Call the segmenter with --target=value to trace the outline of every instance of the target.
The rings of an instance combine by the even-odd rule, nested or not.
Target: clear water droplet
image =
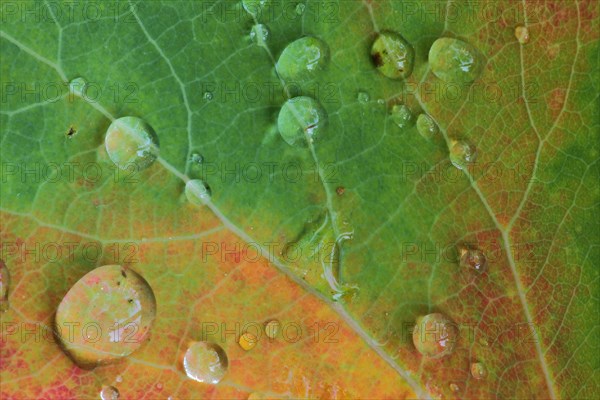
[[[266,25],[262,24],[255,24],[251,29],[250,34],[250,38],[252,42],[261,47],[267,48],[267,43],[270,37],[270,31]]]
[[[138,349],[147,339],[156,314],[156,302],[153,291],[145,279],[132,270],[116,265],[107,265],[95,269],[85,275],[71,287],[58,306],[55,319],[55,326],[63,349],[81,368],[89,368],[118,361]],[[91,328],[83,322],[73,327],[69,325],[74,321],[93,321],[95,327]]]
[[[276,337],[279,331],[280,327],[280,322],[277,320],[270,320],[265,326],[265,333],[268,338],[273,339]]]
[[[302,15],[304,12],[306,7],[304,3],[298,3],[295,8],[295,11],[297,15]]]
[[[119,392],[115,387],[111,386],[103,386],[100,392],[100,396],[101,400],[118,400],[119,398]]]
[[[189,202],[195,205],[203,205],[209,202],[211,198],[211,191],[207,184],[203,180],[197,179],[192,179],[187,182],[185,186],[185,195]]]
[[[524,26],[517,26],[515,29],[515,36],[520,44],[525,44],[529,42],[530,37],[528,28]]]
[[[459,254],[460,258],[459,263],[461,267],[466,268],[477,271],[481,273],[487,271],[487,259],[485,255],[481,250],[468,248],[467,246],[459,246]]]
[[[238,343],[242,349],[246,351],[250,350],[255,347],[258,341],[258,340],[257,336],[251,333],[247,332],[246,332],[239,336],[239,338]]]
[[[199,153],[199,152],[195,151],[191,153],[190,158],[190,162],[197,165],[200,164],[202,164],[204,160],[203,156]]]
[[[413,342],[417,350],[424,356],[431,358],[440,358],[452,353],[456,343],[458,335],[458,330],[456,325],[451,320],[441,313],[433,313],[417,318],[415,327],[413,333]]]
[[[475,146],[466,141],[462,140],[459,141],[453,140],[450,145],[451,146],[449,152],[451,161],[454,166],[459,169],[465,169],[467,166],[475,161],[477,157],[477,152]]]
[[[460,389],[460,387],[455,383],[451,383],[449,386],[450,390],[455,393],[459,391]]]
[[[475,362],[471,364],[470,369],[471,375],[472,375],[474,379],[480,380],[485,378],[487,374],[486,368],[485,367],[482,363],[478,362]]]
[[[364,104],[368,103],[370,100],[370,96],[367,92],[363,91],[359,91],[357,97],[358,102]]]
[[[278,126],[279,132],[282,137],[288,144],[298,147],[306,147],[309,142],[312,143],[318,138],[327,122],[327,114],[319,102],[310,97],[304,96],[300,96],[288,100],[281,108],[278,118]]]
[[[112,122],[108,128],[105,139],[105,146],[108,154],[113,163],[122,169],[128,168],[132,163],[136,165],[139,171],[148,167],[157,159],[159,153],[158,138],[152,127],[140,118],[128,116],[117,119]]]
[[[208,91],[206,91],[205,93],[204,91],[203,98],[204,100],[209,101],[213,100],[214,96],[212,92]]]
[[[485,347],[489,346],[489,343],[487,339],[483,337],[479,338],[479,344]]]
[[[187,376],[192,379],[204,383],[217,384],[224,376],[228,368],[228,360],[225,351],[218,345],[214,343],[204,342],[195,342],[190,345],[185,354],[183,363]]]
[[[296,40],[285,47],[276,64],[276,70],[280,77],[285,81],[298,81],[311,79],[315,73],[323,69],[327,66],[329,58],[329,48],[327,44],[319,38],[312,36],[307,36]]]
[[[261,14],[267,2],[267,0],[242,0],[242,7],[250,14],[254,16]]]
[[[440,38],[435,41],[429,51],[429,61],[432,72],[440,79],[447,82],[469,83],[477,79],[483,69],[483,58],[475,47],[461,40],[452,38]]]
[[[9,307],[9,303],[8,299],[10,282],[10,275],[5,263],[3,260],[0,260],[0,311],[3,312],[7,311]]]
[[[82,98],[84,94],[86,89],[87,81],[82,77],[76,77],[69,82],[69,89],[70,93],[72,93]]]
[[[391,115],[392,119],[396,125],[402,129],[406,127],[411,123],[413,116],[410,110],[406,105],[402,104],[397,104],[392,107],[391,111]]]
[[[371,52],[371,56],[374,63],[379,72],[385,76],[392,79],[405,79],[412,73],[414,61],[414,50],[410,44],[398,33],[389,31],[384,31],[379,34],[372,45]]]
[[[115,378],[116,382],[121,383],[123,380],[122,376],[120,375],[119,375]]]
[[[419,114],[416,124],[417,130],[424,138],[430,140],[439,133],[439,129],[436,123],[430,115],[424,114]]]

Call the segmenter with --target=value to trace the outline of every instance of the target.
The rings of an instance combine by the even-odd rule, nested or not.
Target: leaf
[[[598,255],[598,91],[598,8],[596,2],[353,1],[334,2],[270,3],[273,11],[251,17],[238,2],[161,1],[132,3],[5,2],[2,6],[2,130],[2,257],[11,276],[8,311],[2,314],[0,369],[2,398],[97,398],[103,385],[116,386],[124,398],[245,398],[252,392],[296,398],[594,398],[598,396]],[[57,306],[74,282],[96,267],[117,262],[139,272],[154,290],[158,310],[149,341],[122,362],[89,370],[79,369],[60,349],[49,332]],[[287,97],[272,64],[288,43],[304,35],[316,35],[330,46],[330,64],[311,81],[286,82],[289,92],[316,97],[329,114],[326,130],[310,149],[290,147],[276,132],[277,113]],[[129,115],[142,118],[156,130],[160,145],[160,159],[147,169],[116,170],[105,151],[104,134],[113,119]],[[438,80],[429,69],[426,55],[438,37],[458,37],[476,47],[486,59],[483,74],[471,85],[451,85]],[[411,332],[417,316],[440,311],[457,324],[460,334],[453,354],[437,360],[424,359],[413,347]],[[370,60],[370,47],[379,30],[396,30],[415,48],[415,66],[408,81],[391,80],[380,74]],[[186,378],[181,359],[190,342],[205,339],[220,342],[230,360],[229,372],[218,386],[201,384]],[[387,111],[399,103],[433,116],[441,132],[429,141],[418,134],[415,125],[398,129]],[[258,328],[274,317],[281,321],[286,335],[272,341],[264,337],[247,353],[236,342],[244,326]],[[447,142],[456,138],[470,142],[478,149],[477,161],[461,172],[449,162]],[[466,243],[483,251],[488,260],[488,271],[480,275],[459,266],[457,247]],[[183,195],[185,178],[204,178],[212,192],[212,201],[202,208],[188,203]],[[267,25],[271,35],[266,49],[251,42],[248,33],[256,21]],[[488,376],[476,381],[469,372],[472,361],[484,364]],[[520,44],[514,34],[517,25],[529,29],[530,42]],[[85,79],[86,91],[67,89],[76,77]],[[288,249],[295,243],[302,256],[292,260]],[[204,163],[189,162],[196,151]],[[316,244],[318,258],[307,257]]]

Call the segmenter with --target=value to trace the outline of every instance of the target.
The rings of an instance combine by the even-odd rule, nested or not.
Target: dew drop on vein
[[[250,38],[252,42],[258,46],[262,47],[267,48],[267,43],[270,37],[270,30],[266,25],[262,24],[255,24],[251,29],[250,34]]]
[[[406,105],[402,104],[395,104],[391,110],[391,117],[393,121],[399,128],[403,129],[411,123],[413,116],[410,110]]]
[[[371,57],[378,71],[385,76],[392,79],[404,79],[410,76],[412,72],[414,63],[414,50],[410,44],[398,33],[389,31],[383,31],[377,37],[373,43],[371,50]]]
[[[322,40],[313,36],[307,36],[296,40],[285,47],[276,64],[276,70],[280,77],[285,81],[299,81],[311,79],[317,72],[323,70],[327,66],[329,59],[329,46]]]
[[[101,400],[118,400],[120,395],[118,390],[115,387],[111,386],[103,386],[100,392],[100,396]]]
[[[524,26],[517,26],[515,29],[515,36],[520,44],[525,44],[529,42],[530,37],[528,28]]]
[[[203,180],[199,179],[191,179],[186,183],[185,188],[185,195],[190,203],[198,206],[203,205],[207,203],[211,200],[211,191],[209,187]]]
[[[264,10],[264,9],[267,4],[267,0],[242,0],[242,7],[251,15],[255,17],[261,15]]]
[[[226,373],[228,368],[228,361],[226,353],[218,344],[207,342],[193,342],[188,348],[184,356],[183,364],[187,376],[191,379],[204,383],[216,384],[220,382]]]
[[[431,139],[439,133],[439,129],[436,123],[430,115],[424,114],[419,114],[416,124],[417,130],[422,137],[429,140]]]
[[[278,125],[279,133],[286,142],[292,146],[299,147],[305,147],[319,138],[327,122],[327,113],[317,100],[306,96],[300,96],[288,100],[281,108],[278,118]]]
[[[265,333],[268,338],[273,339],[276,337],[279,331],[280,327],[280,322],[277,320],[269,320],[265,325]]]
[[[82,77],[76,77],[70,81],[68,85],[69,87],[69,92],[80,97],[84,97],[86,95],[87,85],[87,81]]]
[[[0,312],[4,312],[8,310],[9,306],[9,300],[8,300],[10,281],[10,275],[5,263],[3,260],[0,260]]]
[[[468,165],[474,163],[477,157],[476,147],[470,143],[464,140],[452,140],[450,144],[449,155],[450,153],[450,160],[455,167],[459,169],[465,169]]]
[[[477,49],[473,46],[461,40],[453,38],[440,38],[435,41],[430,49],[428,58],[431,69],[435,76],[446,82],[465,83],[473,82],[481,73],[483,69],[483,58]]]
[[[148,123],[137,117],[128,116],[114,120],[107,129],[105,140],[105,146],[109,157],[117,167],[124,169],[128,168],[131,164],[137,165],[137,170],[141,170],[150,166],[157,158],[159,153],[158,138],[154,130]]]
[[[295,8],[295,11],[297,15],[302,15],[304,12],[306,7],[304,3],[298,3]]]
[[[458,337],[457,326],[447,317],[440,313],[433,313],[427,315],[418,317],[413,332],[413,343],[415,347],[423,356],[435,359],[450,355],[453,351]]]

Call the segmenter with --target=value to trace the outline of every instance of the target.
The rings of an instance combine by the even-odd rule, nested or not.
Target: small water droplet
[[[207,184],[203,181],[199,179],[192,179],[187,182],[185,186],[185,195],[189,202],[195,205],[203,205],[210,201],[211,197],[211,191]]]
[[[295,11],[297,15],[302,15],[304,12],[306,7],[304,3],[298,3],[295,8]]]
[[[115,387],[111,386],[103,386],[100,392],[100,398],[103,400],[118,400],[119,398],[119,392]]]
[[[475,146],[466,141],[462,140],[459,141],[453,140],[450,145],[451,146],[449,152],[451,161],[454,166],[459,169],[463,169],[476,160],[477,156],[477,152]]]
[[[444,315],[440,313],[433,313],[417,318],[415,327],[413,333],[413,342],[417,350],[423,355],[430,358],[440,358],[452,353],[457,340],[458,335],[457,326],[449,319]]]
[[[265,326],[265,333],[270,339],[274,339],[277,335],[279,331],[280,327],[280,322],[277,320],[270,320]]]
[[[451,391],[455,393],[459,391],[460,389],[460,388],[457,384],[453,383],[452,382],[449,386]]]
[[[296,40],[285,47],[276,64],[276,70],[280,77],[285,81],[289,80],[294,81],[306,80],[312,78],[316,72],[324,69],[328,63],[329,57],[329,48],[327,44],[319,38],[312,36],[307,36]]]
[[[202,164],[202,163],[204,160],[203,156],[198,152],[195,151],[191,153],[190,158],[190,162],[193,164]]]
[[[416,124],[417,130],[423,137],[427,139],[431,139],[439,133],[439,129],[436,123],[430,115],[424,114],[419,114]]]
[[[76,77],[69,82],[69,89],[70,93],[72,93],[82,98],[84,94],[86,89],[87,81],[82,77]]]
[[[435,41],[429,51],[429,61],[432,72],[440,79],[446,82],[450,82],[469,83],[475,80],[480,74],[483,68],[483,60],[477,49],[473,46],[461,40],[452,38],[440,38]]]
[[[8,299],[10,280],[10,275],[5,263],[3,260],[0,260],[0,311],[3,312],[7,311],[9,307],[9,303]]]
[[[409,125],[413,117],[413,116],[410,110],[406,105],[402,104],[397,104],[392,107],[391,112],[391,116],[393,121],[402,129],[403,129]]]
[[[120,375],[119,375],[115,378],[116,382],[121,383],[123,380],[122,376]]]
[[[364,104],[368,103],[370,100],[370,96],[367,92],[363,91],[359,91],[357,97],[358,102]]]
[[[489,346],[489,343],[487,339],[483,337],[479,338],[479,344],[486,347]]]
[[[340,186],[336,188],[336,193],[340,196],[342,196],[345,192],[345,188],[342,186]]]
[[[471,249],[465,246],[459,246],[459,252],[460,260],[459,262],[460,266],[466,268],[477,271],[481,273],[487,271],[487,259],[485,255],[481,250],[477,249]]]
[[[213,100],[214,96],[212,92],[208,91],[206,91],[205,93],[204,91],[203,98],[204,100],[209,101]]]
[[[304,96],[300,96],[288,100],[281,108],[278,118],[278,126],[279,132],[283,139],[290,145],[300,147],[306,147],[308,143],[313,143],[319,136],[327,122],[327,113],[317,101],[310,97]]]
[[[188,348],[184,356],[184,368],[188,377],[199,382],[217,384],[223,377],[227,371],[228,367],[228,360],[225,351],[218,345],[214,343],[204,342],[194,342]]]
[[[254,16],[260,15],[267,2],[267,0],[242,0],[242,5],[245,10],[250,14]]]
[[[525,44],[529,42],[530,37],[528,28],[524,26],[517,26],[515,29],[515,36],[520,44]]]
[[[137,166],[139,170],[144,169],[151,165],[156,159],[159,153],[158,138],[152,127],[140,118],[128,116],[117,119],[112,122],[108,128],[105,139],[105,147],[110,158],[119,168],[126,169],[133,163]]]
[[[261,47],[267,48],[267,43],[270,37],[270,31],[266,25],[262,24],[255,24],[251,29],[250,34],[250,38],[252,42]]]
[[[392,79],[403,79],[408,77],[412,72],[414,61],[414,51],[411,45],[398,33],[389,31],[384,31],[378,35],[373,44],[371,50],[371,57],[377,69],[385,76]]]
[[[240,336],[238,342],[241,348],[247,351],[250,350],[255,347],[258,341],[258,340],[257,336],[251,333],[247,332],[246,332]]]
[[[475,362],[471,364],[470,368],[471,374],[475,379],[480,380],[485,378],[487,374],[486,368],[485,367],[482,363],[478,362]]]
[[[107,265],[95,269],[85,275],[71,287],[58,306],[55,319],[56,330],[64,334],[58,336],[64,351],[82,368],[90,368],[98,365],[115,362],[137,350],[147,339],[156,314],[156,302],[153,291],[145,279],[132,270],[116,265]],[[97,329],[89,329],[85,323],[72,327],[68,336],[65,329],[72,321],[93,321]],[[131,322],[135,324],[135,340],[131,340],[132,332]],[[117,325],[114,321],[125,321]]]

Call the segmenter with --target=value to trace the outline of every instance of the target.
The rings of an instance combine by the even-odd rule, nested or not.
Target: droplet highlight
[[[195,342],[190,345],[185,354],[183,363],[185,371],[188,377],[199,382],[206,383],[215,384],[219,383],[226,373],[228,368],[228,360],[225,351],[218,345],[214,343],[204,342]]]
[[[265,324],[265,333],[268,338],[273,339],[276,337],[280,329],[280,322],[277,320],[271,320]]]
[[[100,395],[101,400],[118,400],[120,395],[118,390],[115,387],[111,386],[103,386],[101,390]]]
[[[327,115],[325,111],[318,101],[310,97],[304,96],[300,96],[288,100],[281,108],[278,118],[278,126],[279,132],[283,139],[289,144],[296,147],[306,147],[309,143],[313,143],[320,136],[327,121]]]
[[[270,37],[270,31],[266,25],[262,24],[255,24],[251,29],[250,34],[250,38],[257,46],[267,48],[267,43]]]
[[[430,115],[424,114],[419,114],[416,124],[417,130],[421,136],[422,136],[426,139],[430,140],[439,133],[439,129],[436,123]]]
[[[413,331],[413,342],[416,349],[424,356],[435,359],[443,357],[452,353],[456,343],[458,335],[458,331],[457,327],[451,320],[441,313],[433,313],[417,318],[415,327]]]
[[[322,40],[313,36],[307,36],[296,40],[285,47],[276,64],[276,70],[279,76],[285,81],[299,81],[311,79],[319,71],[323,70],[327,66],[329,58],[329,46]]]
[[[450,148],[449,152],[450,156],[450,160],[455,167],[459,169],[465,169],[468,165],[474,163],[477,157],[476,147],[468,142],[463,140],[453,140],[450,144]]]
[[[402,104],[397,104],[392,107],[391,112],[391,117],[393,121],[399,128],[403,129],[410,125],[413,117],[412,113],[406,105]]]
[[[475,362],[471,364],[470,369],[471,375],[472,375],[474,379],[480,380],[485,378],[487,374],[486,368],[485,367],[482,363],[478,362]]]
[[[483,58],[475,47],[461,40],[452,38],[440,38],[435,41],[429,51],[429,61],[431,69],[435,76],[446,82],[469,83],[478,78],[483,68]]]
[[[198,206],[203,205],[207,203],[211,200],[211,191],[207,184],[203,180],[197,179],[192,179],[187,182],[185,186],[185,195],[189,202],[193,204]]]
[[[0,311],[3,312],[7,311],[9,307],[9,300],[8,300],[10,281],[10,275],[5,263],[3,260],[0,260]]]
[[[528,28],[524,26],[517,26],[514,33],[516,38],[520,44],[525,44],[529,42],[530,37]]]
[[[137,350],[147,339],[156,314],[156,302],[153,291],[144,278],[132,270],[118,265],[107,265],[95,269],[85,275],[71,287],[58,306],[55,319],[55,327],[63,349],[81,368],[92,368],[98,365],[115,362]],[[73,321],[82,321],[80,325],[74,327],[70,326]],[[92,328],[84,321],[94,321]]]
[[[405,79],[412,73],[414,61],[414,50],[410,44],[398,33],[389,31],[384,31],[378,35],[373,44],[371,50],[371,57],[378,71],[388,78],[395,79]]]
[[[140,118],[129,116],[114,120],[107,129],[105,140],[105,146],[109,157],[115,165],[122,169],[126,169],[133,164],[140,170],[147,168],[157,159],[159,153],[158,138],[152,127]]]
[[[459,255],[460,259],[459,263],[461,267],[476,271],[481,273],[486,272],[488,267],[487,262],[487,258],[482,250],[476,249],[472,249],[465,246],[459,246]]]

